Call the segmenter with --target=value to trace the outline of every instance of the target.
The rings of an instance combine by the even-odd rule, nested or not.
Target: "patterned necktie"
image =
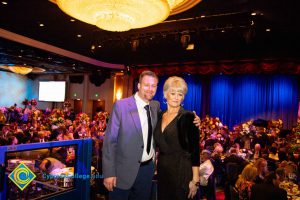
[[[150,113],[150,109],[149,105],[147,105],[143,108],[145,108],[147,112],[148,129],[148,133],[147,146],[147,152],[149,155],[151,145],[152,133],[152,126]]]

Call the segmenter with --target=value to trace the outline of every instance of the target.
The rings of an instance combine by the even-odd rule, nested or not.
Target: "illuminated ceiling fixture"
[[[32,72],[33,73],[42,73],[46,71],[47,70],[37,67],[31,67],[24,65],[17,65],[9,64],[7,65],[0,65],[0,69],[2,69],[10,71],[14,73],[20,74],[23,75],[27,75],[27,74]]]
[[[56,3],[60,9],[64,11],[67,14],[77,19],[90,24],[95,25],[103,30],[119,32],[137,28],[141,28],[157,24],[167,19],[169,15],[173,15],[187,10],[191,8],[202,0],[49,0],[52,2]]]
[[[32,72],[33,69],[31,67],[21,66],[8,66],[8,69],[13,72],[18,74],[25,75],[31,72]]]

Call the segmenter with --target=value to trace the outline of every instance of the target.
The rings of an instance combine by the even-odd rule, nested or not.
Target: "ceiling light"
[[[75,19],[70,19],[71,22],[75,22]]]
[[[131,29],[147,27],[162,22],[170,15],[179,13],[187,10],[199,3],[202,0],[54,0],[58,6],[63,11],[74,18],[96,26],[104,30],[113,31],[127,31]]]
[[[266,32],[270,32],[271,30],[272,29],[268,28],[267,27]]]
[[[15,66],[8,66],[8,69],[13,72],[18,74],[25,75],[31,72],[32,72],[32,68],[31,67],[23,66],[19,66],[13,65]]]
[[[82,37],[82,35],[78,34],[77,36],[78,38]]]
[[[40,22],[39,26],[42,27],[45,25],[41,23]]]
[[[254,13],[251,13],[252,16],[254,16],[258,13],[252,12]]]
[[[4,5],[7,5],[8,3],[4,1],[2,1],[3,6]]]
[[[32,73],[42,73],[46,71],[45,69],[38,67],[33,67],[32,69]]]
[[[0,68],[5,70],[13,72],[19,74],[25,75],[29,73],[42,73],[46,71],[45,69],[37,67],[33,67],[29,66],[31,67],[25,65],[21,65],[7,64],[3,64],[5,65],[0,65]]]

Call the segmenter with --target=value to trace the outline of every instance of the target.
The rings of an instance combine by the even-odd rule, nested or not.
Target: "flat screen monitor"
[[[39,84],[39,101],[58,102],[64,102],[65,100],[66,86],[66,82],[64,81],[40,81]]]

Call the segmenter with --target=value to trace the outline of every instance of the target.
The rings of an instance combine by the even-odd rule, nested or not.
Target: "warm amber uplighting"
[[[77,19],[87,23],[95,25],[104,30],[113,31],[126,31],[131,29],[147,27],[164,21],[169,15],[180,13],[192,7],[202,0],[51,0],[51,2],[55,2],[59,7],[62,10],[67,14]]]
[[[116,99],[119,100],[122,98],[122,93],[120,89],[119,89],[116,94]]]
[[[116,73],[114,77],[114,86],[113,101],[122,99],[124,94],[123,95],[124,79],[124,74],[122,73]]]

